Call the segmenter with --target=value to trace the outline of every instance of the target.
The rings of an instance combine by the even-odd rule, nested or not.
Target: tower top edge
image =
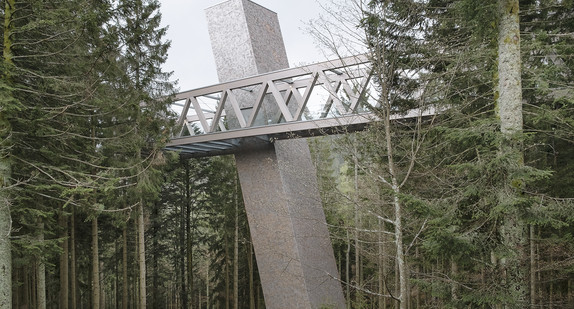
[[[272,13],[277,15],[277,12],[274,11],[262,5],[250,0],[226,0],[208,7],[204,10],[209,10],[216,7],[224,5],[230,2],[237,1],[242,3],[242,4],[247,2],[260,7]]]

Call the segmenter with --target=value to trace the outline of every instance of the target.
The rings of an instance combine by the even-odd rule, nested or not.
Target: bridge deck
[[[206,156],[232,153],[284,138],[303,137],[354,131],[363,129],[367,123],[377,120],[372,111],[377,101],[366,56],[362,55],[307,66],[283,70],[239,80],[183,92],[176,95],[175,105],[181,107],[181,113],[177,125],[177,133],[166,147],[169,150],[179,151],[188,156]],[[400,118],[414,117],[420,114],[415,112]]]
[[[181,107],[181,113],[177,125],[177,132],[166,148],[170,150],[180,151],[189,156],[199,156],[216,155],[235,152],[245,147],[251,147],[277,139],[296,136],[301,137],[334,133],[341,129],[356,130],[373,120],[373,115],[369,111],[373,105],[367,94],[370,76],[367,57],[363,55],[283,70],[239,80],[183,92],[176,95],[175,105]]]

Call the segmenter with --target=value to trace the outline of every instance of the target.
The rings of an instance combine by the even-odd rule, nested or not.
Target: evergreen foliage
[[[351,3],[357,11],[329,12],[345,24],[344,37],[356,43],[359,37],[371,56],[377,105],[373,110],[383,121],[370,125],[364,132],[311,139],[313,157],[317,165],[321,195],[349,308],[442,308],[541,307],[568,308],[574,305],[573,231],[574,183],[574,58],[574,2],[570,0],[520,0],[521,67],[523,131],[511,136],[501,131],[498,50],[499,8],[496,1],[452,0],[370,0],[338,3],[340,9]],[[191,159],[161,150],[169,138],[172,116],[168,108],[174,85],[161,67],[167,56],[166,29],[160,26],[159,0],[144,0],[47,2],[38,0],[4,1],[1,9],[4,20],[0,92],[0,308],[40,307],[55,308],[101,307],[202,308],[264,308],[264,303],[237,174],[231,157]],[[514,292],[506,261],[519,261],[523,292]],[[390,117],[432,107],[440,111],[436,116],[398,120]],[[509,222],[521,227],[521,239],[509,244],[506,233]],[[331,28],[320,40],[330,48],[343,46],[329,40],[337,29]]]

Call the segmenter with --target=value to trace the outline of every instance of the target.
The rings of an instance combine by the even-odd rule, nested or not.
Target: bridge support
[[[235,156],[257,262],[267,308],[344,308],[345,304],[338,273],[319,193],[315,169],[312,163],[307,142],[303,139],[290,140],[279,140],[251,151],[237,153]],[[276,13],[247,0],[230,0],[206,10],[209,29],[220,81],[224,82],[289,67]],[[243,109],[250,108],[239,102]],[[270,116],[278,111],[269,110]]]
[[[323,305],[331,305],[335,308],[341,308],[344,302],[340,285],[334,278],[339,278],[318,190],[314,166],[311,161],[308,145],[304,139],[277,141],[265,149],[236,155],[236,161],[261,280],[267,308],[319,308]]]

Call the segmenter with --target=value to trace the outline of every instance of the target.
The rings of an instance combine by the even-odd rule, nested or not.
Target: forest
[[[329,55],[341,56],[367,50],[379,104],[371,110],[381,118],[360,132],[308,138],[347,308],[574,308],[574,0],[331,0],[323,16],[312,23],[310,31]],[[162,68],[170,47],[161,19],[159,0],[2,0],[3,29],[0,94],[0,308],[266,308],[233,156],[188,158],[164,150],[177,116],[169,106],[178,86]],[[431,107],[441,111],[433,116],[400,121],[393,116]]]

